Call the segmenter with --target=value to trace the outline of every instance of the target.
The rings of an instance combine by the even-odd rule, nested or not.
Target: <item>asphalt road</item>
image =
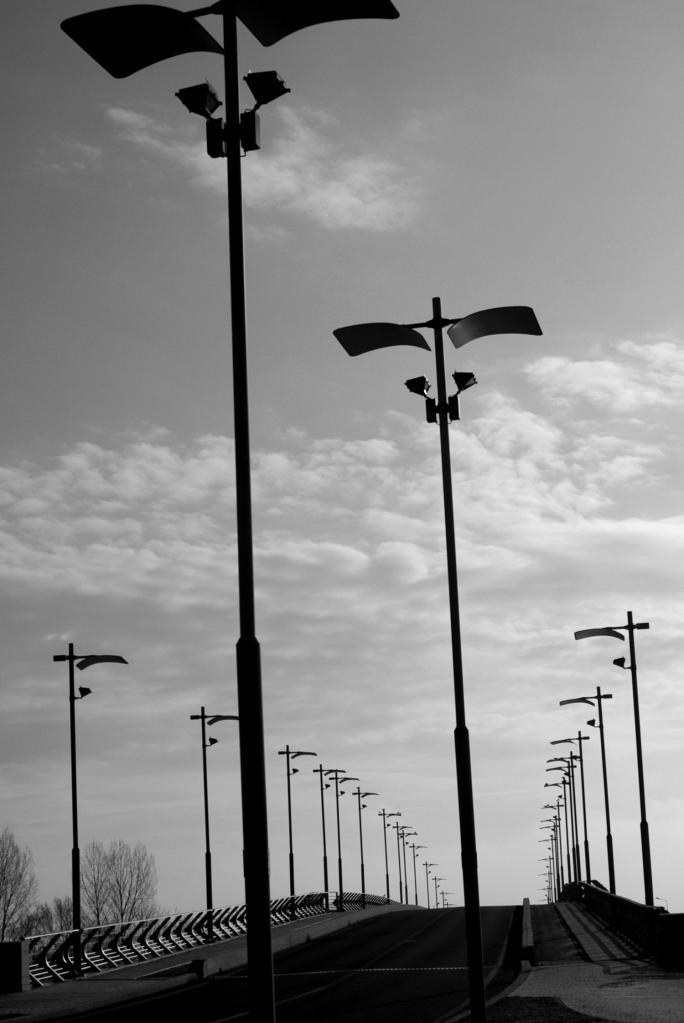
[[[433,1023],[467,1001],[468,979],[463,909],[398,912],[370,919],[275,957],[275,979],[278,1023]],[[246,978],[243,971],[217,976],[165,996],[78,1017],[82,1023],[149,1023],[150,1019],[172,1018],[201,1023],[246,1019]],[[517,963],[516,948],[520,927],[519,910],[514,907],[485,907],[482,912],[485,971],[488,998],[511,982]]]

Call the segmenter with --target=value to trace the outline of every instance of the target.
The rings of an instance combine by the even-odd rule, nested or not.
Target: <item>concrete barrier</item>
[[[524,898],[522,908],[522,925],[521,948],[521,959],[531,962],[534,948],[534,939],[531,912],[531,908],[529,898]]]

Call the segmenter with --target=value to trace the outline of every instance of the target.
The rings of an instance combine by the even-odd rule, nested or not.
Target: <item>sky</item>
[[[277,70],[292,92],[261,111],[261,148],[243,161],[257,631],[262,653],[272,896],[288,893],[285,745],[312,752],[292,780],[296,889],[317,892],[323,884],[318,766],[344,769],[371,793],[362,817],[367,891],[384,893],[383,807],[417,831],[419,896],[425,902],[425,856],[452,904],[463,903],[453,738],[454,708],[438,432],[403,381],[435,372],[430,352],[398,347],[351,359],[332,336],[337,326],[370,321],[413,323],[429,319],[435,295],[452,319],[493,305],[531,305],[544,336],[496,336],[447,351],[447,371],[473,371],[479,384],[462,395],[462,420],[450,427],[467,720],[470,732],[481,902],[491,905],[545,900],[544,806],[560,790],[544,788],[554,740],[584,732],[587,814],[593,876],[608,885],[599,739],[590,706],[559,707],[560,700],[606,691],[605,731],[618,894],[644,900],[631,676],[611,663],[627,645],[609,637],[574,642],[574,630],[649,621],[636,638],[647,811],[657,903],[684,913],[684,800],[681,783],[684,509],[682,454],[684,375],[682,61],[684,10],[673,0],[396,0],[400,19],[339,22],[303,30],[266,49],[240,27],[240,71]],[[93,693],[77,705],[80,842],[141,841],[156,858],[161,909],[188,912],[205,904],[200,730],[191,713],[236,714],[235,651],[238,633],[225,167],[206,155],[201,121],[183,109],[174,92],[207,79],[222,93],[221,57],[186,54],[119,81],[105,73],[60,30],[61,19],[93,9],[90,0],[2,0],[2,335],[0,454],[1,824],[33,851],[42,900],[69,893],[71,832],[67,673],[53,658],[73,642],[78,652],[122,654],[130,665],[96,665],[77,680]],[[236,725],[217,723],[208,759],[215,905],[242,903],[240,784]],[[350,784],[339,803],[345,889],[360,890],[358,813]],[[335,873],[334,803],[328,790],[326,809],[331,879]],[[395,832],[389,836],[392,895],[397,897]],[[204,18],[204,27],[220,38],[219,19]]]

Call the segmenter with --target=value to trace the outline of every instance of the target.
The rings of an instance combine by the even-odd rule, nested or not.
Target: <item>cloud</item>
[[[280,216],[284,213],[300,215],[326,229],[360,229],[377,232],[400,230],[414,220],[418,210],[419,190],[416,174],[411,172],[405,159],[397,160],[388,155],[370,152],[349,152],[349,139],[341,138],[338,126],[333,119],[313,110],[296,111],[284,105],[274,117],[280,120],[280,133],[275,128],[267,147],[244,163],[244,201],[248,207]],[[182,167],[197,185],[224,191],[226,170],[222,161],[208,159],[201,142],[188,131],[181,131],[147,115],[120,108],[110,108],[107,116],[121,128],[124,138],[147,152]],[[255,230],[269,236],[280,229],[257,224]]]

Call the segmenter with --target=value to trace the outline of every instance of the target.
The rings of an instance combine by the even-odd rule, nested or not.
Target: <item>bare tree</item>
[[[20,936],[21,925],[33,908],[38,888],[31,851],[26,846],[23,850],[18,845],[12,832],[6,826],[0,834],[0,941],[11,940]]]
[[[137,919],[153,915],[156,909],[157,874],[154,858],[140,842],[133,848],[121,840],[111,843],[107,851],[101,842],[92,842],[85,848],[82,859],[82,899],[84,918],[91,925]]]
[[[111,886],[110,895],[112,911],[117,922],[144,918],[154,913],[157,888],[157,876],[154,858],[140,842],[133,849],[124,842],[120,841],[111,844],[107,854]]]
[[[114,919],[109,915],[110,902],[110,876],[107,853],[102,842],[91,841],[84,849],[81,858],[81,893],[83,921],[87,926],[104,924]]]

